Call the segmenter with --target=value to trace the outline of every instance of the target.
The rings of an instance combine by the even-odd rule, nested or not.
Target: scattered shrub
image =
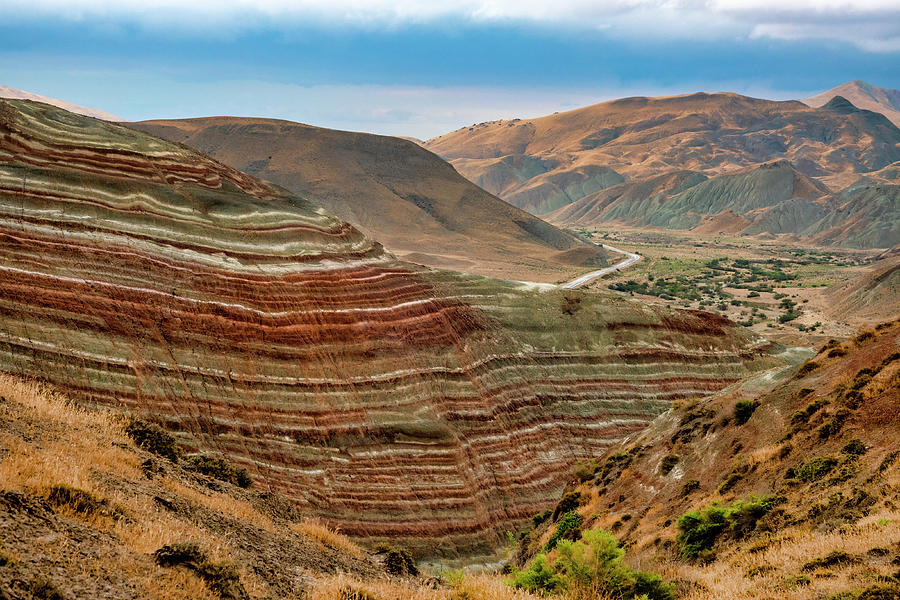
[[[555,521],[559,516],[576,509],[585,501],[581,493],[577,491],[565,493],[553,511],[552,516]]]
[[[827,353],[827,357],[830,358],[841,357],[846,356],[847,352],[843,347],[837,347],[832,349]]]
[[[828,404],[828,400],[823,398],[819,398],[806,406],[805,408],[795,412],[792,416],[791,420],[792,424],[796,426],[804,424],[808,422],[810,417],[817,412],[823,407]]]
[[[215,563],[209,560],[195,542],[169,544],[160,548],[154,553],[154,558],[157,564],[163,567],[171,567],[182,566],[193,572],[205,582],[212,593],[224,600],[247,600],[249,596],[241,583],[239,575],[235,567],[229,564]]]
[[[581,309],[582,298],[579,296],[569,295],[565,295],[561,304],[560,310],[564,314],[572,316]]]
[[[557,528],[548,541],[545,547],[545,551],[551,550],[556,546],[559,541],[568,537],[577,537],[578,533],[583,521],[582,516],[575,511],[571,511],[566,513],[562,516],[557,524]]]
[[[796,478],[804,482],[811,482],[819,479],[830,473],[836,467],[838,463],[837,459],[830,457],[817,457],[805,463],[796,469]]]
[[[388,573],[399,576],[403,576],[407,575],[414,576],[418,575],[418,569],[409,552],[404,549],[389,548],[385,552],[384,566]]]
[[[132,420],[126,427],[126,433],[138,447],[168,459],[173,462],[177,462],[180,456],[180,451],[173,436],[158,425],[139,420]]]
[[[700,488],[700,481],[692,479],[685,482],[682,486],[680,493],[680,497],[686,497],[694,491]]]
[[[551,517],[553,511],[550,509],[545,510],[532,516],[532,525],[536,528],[544,522]]]
[[[729,491],[743,478],[743,473],[733,470],[727,474],[725,478],[719,486],[718,489],[719,493],[723,494]]]
[[[864,331],[858,335],[855,339],[856,344],[861,344],[874,338],[875,336],[874,332],[870,331]]]
[[[662,459],[660,466],[660,471],[663,476],[668,475],[677,464],[680,460],[678,456],[671,454],[669,454]]]
[[[546,555],[542,553],[536,556],[530,567],[526,570],[515,573],[511,583],[514,587],[534,593],[546,593],[551,594],[565,590],[568,585],[564,577],[558,574],[549,566]]]
[[[829,421],[821,426],[818,431],[819,437],[822,439],[826,439],[840,432],[843,427],[844,423],[851,413],[847,408],[841,408],[834,413]]]
[[[849,442],[841,449],[841,453],[850,456],[861,456],[866,453],[868,449],[866,445],[860,440],[854,439]]]
[[[850,564],[858,562],[858,559],[844,551],[840,550],[835,550],[825,556],[806,563],[801,569],[804,572],[809,572],[821,568],[825,568]]]
[[[187,458],[188,468],[222,481],[228,482],[243,488],[248,488],[252,483],[252,479],[246,469],[234,467],[225,460],[220,458],[198,455]]]
[[[51,581],[46,578],[40,576],[33,579],[28,589],[35,600],[65,600],[65,596],[61,593]]]
[[[751,417],[754,412],[759,405],[759,402],[755,400],[754,401],[744,400],[736,403],[734,409],[734,415],[737,425],[744,425]]]
[[[106,500],[98,498],[89,492],[63,484],[58,484],[50,487],[47,497],[48,502],[53,505],[60,508],[66,508],[76,513],[86,516],[90,516],[100,513],[109,506]]]
[[[680,531],[677,537],[683,557],[696,559],[701,551],[711,549],[720,535],[726,533],[737,540],[744,537],[755,528],[758,520],[769,512],[777,501],[770,497],[761,497],[752,497],[746,501],[738,501],[729,506],[723,506],[715,503],[699,511],[690,512],[683,515],[678,519],[677,525]]]
[[[795,376],[796,378],[801,378],[811,373],[821,366],[817,362],[810,360],[808,360],[800,366]]]
[[[759,565],[748,569],[745,573],[745,578],[753,578],[766,575],[776,571],[776,567],[769,565]]]

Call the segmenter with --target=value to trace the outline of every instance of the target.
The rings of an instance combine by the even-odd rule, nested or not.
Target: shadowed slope
[[[820,107],[826,104],[836,96],[845,98],[857,107],[883,114],[896,125],[900,128],[900,91],[893,89],[887,89],[872,85],[862,81],[856,80],[841,85],[806,99],[802,102],[813,107]]]
[[[573,272],[573,267],[605,264],[605,253],[521,210],[512,207],[462,178],[451,166],[414,143],[397,138],[324,129],[286,121],[247,118],[215,117],[208,118],[134,123],[134,127],[177,142],[185,143],[235,168],[273,182],[316,202],[385,244],[394,253],[413,262],[511,279],[556,281]]]
[[[361,540],[399,538],[423,554],[492,551],[507,528],[551,504],[570,464],[639,429],[676,399],[707,394],[774,360],[762,354],[765,343],[718,316],[644,305],[613,294],[589,294],[430,270],[399,261],[349,225],[285,191],[159,138],[35,103],[12,101],[0,104],[0,370],[40,377],[93,404],[124,407],[167,425],[188,449],[215,450],[250,470],[258,486],[286,495],[307,514],[320,515]]]

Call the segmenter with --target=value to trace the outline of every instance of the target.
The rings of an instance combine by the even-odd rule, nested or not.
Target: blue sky
[[[778,99],[804,97],[854,78],[885,87],[900,88],[900,3],[895,0],[795,0],[788,2],[769,0],[461,0],[457,2],[362,0],[222,0],[218,1],[122,0],[111,4],[100,0],[0,0],[0,84],[98,108],[130,120],[227,114],[284,118],[329,127],[426,138],[483,120],[541,115],[627,95],[658,95],[699,91],[730,91]]]

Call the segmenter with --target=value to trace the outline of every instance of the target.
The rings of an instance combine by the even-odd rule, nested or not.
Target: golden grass
[[[337,528],[331,526],[318,519],[307,518],[300,522],[290,524],[290,529],[294,532],[314,540],[326,546],[343,552],[357,558],[363,558],[364,552],[361,547],[339,532]]]
[[[387,578],[375,580],[365,581],[343,574],[330,577],[323,577],[314,582],[308,600],[346,600],[350,598],[371,598],[375,600],[537,600],[540,597],[509,587],[500,576],[485,574],[465,574],[453,579],[448,587],[433,588]],[[358,596],[353,596],[354,591]]]
[[[875,547],[887,547],[900,542],[900,513],[887,511],[863,519],[856,525],[825,533],[796,528],[787,529],[772,537],[770,545],[761,551],[753,554],[746,551],[747,543],[721,555],[719,560],[707,566],[672,563],[665,565],[662,570],[663,577],[688,579],[699,583],[701,587],[684,596],[685,600],[751,600],[788,597],[798,600],[812,600],[871,585],[879,575],[892,575],[895,568],[888,565],[881,567],[864,564],[850,564],[831,568],[824,571],[802,573],[802,565],[838,550],[860,557],[865,557],[867,551]],[[761,566],[773,569],[756,576],[748,576],[749,570]],[[792,579],[802,574],[809,578],[809,584],[799,585]]]

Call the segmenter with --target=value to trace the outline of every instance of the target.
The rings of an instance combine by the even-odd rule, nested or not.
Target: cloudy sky
[[[329,0],[0,0],[0,84],[104,110],[130,120],[227,114],[276,117],[329,127],[426,138],[480,121],[540,115],[623,96],[723,91],[780,99],[804,97],[856,78],[885,87],[900,88],[900,0]]]

